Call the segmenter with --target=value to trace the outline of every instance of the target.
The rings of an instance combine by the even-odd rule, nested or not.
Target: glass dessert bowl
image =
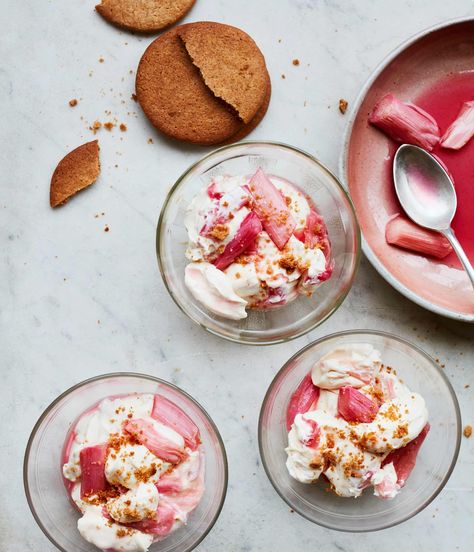
[[[187,394],[165,381],[146,375],[122,373],[101,376],[87,380],[66,391],[47,408],[34,427],[27,446],[24,463],[24,484],[29,506],[39,526],[58,549],[65,551],[91,552],[99,549],[167,551],[191,551],[198,545],[211,529],[218,517],[224,501],[227,487],[227,464],[225,450],[217,428],[204,410]],[[151,515],[155,510],[161,517]]]
[[[368,331],[350,331],[331,335],[316,341],[301,350],[285,364],[273,381],[263,402],[259,423],[259,442],[260,452],[267,475],[280,496],[296,511],[314,523],[336,530],[355,532],[375,531],[395,525],[410,518],[429,504],[443,488],[453,470],[458,454],[461,435],[461,420],[457,401],[448,379],[434,361],[420,349],[397,337],[382,332]],[[378,389],[369,389],[368,382],[375,365],[382,376],[376,380]],[[340,368],[355,363],[355,368],[345,371]],[[439,445],[443,442],[443,454],[439,454]],[[353,351],[349,356],[340,354],[344,351]]]
[[[174,301],[190,318],[212,333],[234,341],[251,344],[272,344],[300,336],[320,324],[338,308],[350,289],[358,264],[360,245],[359,229],[350,200],[335,177],[313,157],[295,148],[278,143],[248,142],[221,148],[200,160],[184,173],[170,191],[160,214],[157,232],[157,256],[164,282]]]

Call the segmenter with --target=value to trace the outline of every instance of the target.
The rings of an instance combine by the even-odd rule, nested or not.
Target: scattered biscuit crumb
[[[342,97],[339,101],[339,112],[340,110],[341,114],[345,114],[346,111],[348,106],[348,102],[344,99]]]
[[[96,120],[89,128],[94,134],[101,128],[102,124],[100,121]]]
[[[110,229],[109,229],[108,225],[105,225],[104,230],[104,232],[109,232]]]
[[[463,433],[464,437],[469,438],[471,437],[472,433],[472,426],[470,425],[465,425]]]
[[[77,99],[74,98],[69,101],[69,106],[73,107],[77,106],[78,102]]]
[[[147,144],[148,143],[149,144],[153,144],[153,139],[152,138],[148,138]]]
[[[299,59],[293,59],[292,64],[295,66],[299,66],[300,64],[300,63]]]
[[[286,78],[285,74],[282,74],[281,77],[282,79],[286,79]]]
[[[465,384],[464,387],[466,389],[468,389],[470,386],[470,384]]]
[[[105,61],[103,57],[100,57],[98,61],[101,63],[105,63],[103,62]]]
[[[131,95],[131,99],[136,102],[137,102],[137,98],[136,94],[132,93]]]
[[[119,130],[123,132],[127,131],[127,126],[123,123],[121,123],[119,127],[121,129]]]
[[[109,121],[103,124],[103,125],[106,130],[111,131],[115,126],[116,125],[112,122]]]

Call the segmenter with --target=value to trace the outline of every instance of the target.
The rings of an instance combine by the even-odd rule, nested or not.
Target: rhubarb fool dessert
[[[82,516],[78,521],[78,529],[83,538],[100,549],[110,551],[146,552],[153,542],[165,538],[187,521],[188,516],[198,504],[204,491],[204,459],[200,444],[199,430],[192,420],[176,405],[159,394],[134,394],[105,399],[82,415],[67,438],[64,453],[63,475],[67,490]]]
[[[210,311],[225,318],[236,320],[247,318],[247,309],[266,309],[285,305],[301,294],[311,296],[317,286],[329,278],[332,272],[331,250],[325,224],[312,201],[298,187],[284,179],[265,174],[261,168],[252,176],[218,176],[193,199],[186,212],[185,221],[189,241],[185,256],[191,261],[185,268],[185,283],[194,298]]]
[[[400,492],[415,465],[418,452],[429,430],[428,413],[423,396],[412,391],[398,378],[395,369],[382,365],[380,353],[372,345],[357,343],[334,349],[315,363],[311,371],[302,381],[290,400],[287,413],[288,444],[287,451],[287,469],[293,478],[303,483],[311,484],[323,477],[328,481],[332,490],[341,497],[359,497],[367,487],[372,487],[376,497],[383,499],[392,499]]]

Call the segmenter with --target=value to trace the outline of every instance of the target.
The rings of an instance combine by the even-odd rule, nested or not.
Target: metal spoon
[[[474,269],[451,228],[451,223],[457,208],[457,199],[455,189],[450,175],[434,156],[421,148],[413,145],[403,144],[398,149],[395,156],[393,166],[393,173],[396,192],[399,200],[406,213],[414,222],[423,227],[440,232],[448,239],[461,262],[474,287]]]

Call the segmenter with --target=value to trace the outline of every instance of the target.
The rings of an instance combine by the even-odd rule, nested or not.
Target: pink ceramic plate
[[[465,86],[470,99],[474,99],[474,19],[447,23],[422,33],[402,45],[381,64],[362,91],[355,105],[347,133],[341,165],[343,180],[348,184],[363,235],[363,250],[372,264],[387,281],[411,300],[432,311],[455,319],[474,322],[474,294],[467,276],[452,255],[441,262],[388,245],[385,240],[385,227],[388,219],[401,210],[394,192],[390,161],[397,146],[382,133],[368,124],[367,118],[377,100],[388,92],[392,92],[403,100],[417,102],[426,109],[426,103],[433,91],[446,96],[448,88],[446,84],[451,78]],[[474,207],[471,202],[460,202],[454,224],[467,224],[473,239],[463,245],[467,248],[474,246]],[[446,127],[446,121],[455,118],[460,106],[448,102],[436,113],[432,113],[438,120],[442,133]],[[461,163],[471,166],[469,182],[461,182],[459,186],[474,186],[474,149],[473,140],[461,156]],[[460,160],[453,155],[447,162],[455,180]]]

